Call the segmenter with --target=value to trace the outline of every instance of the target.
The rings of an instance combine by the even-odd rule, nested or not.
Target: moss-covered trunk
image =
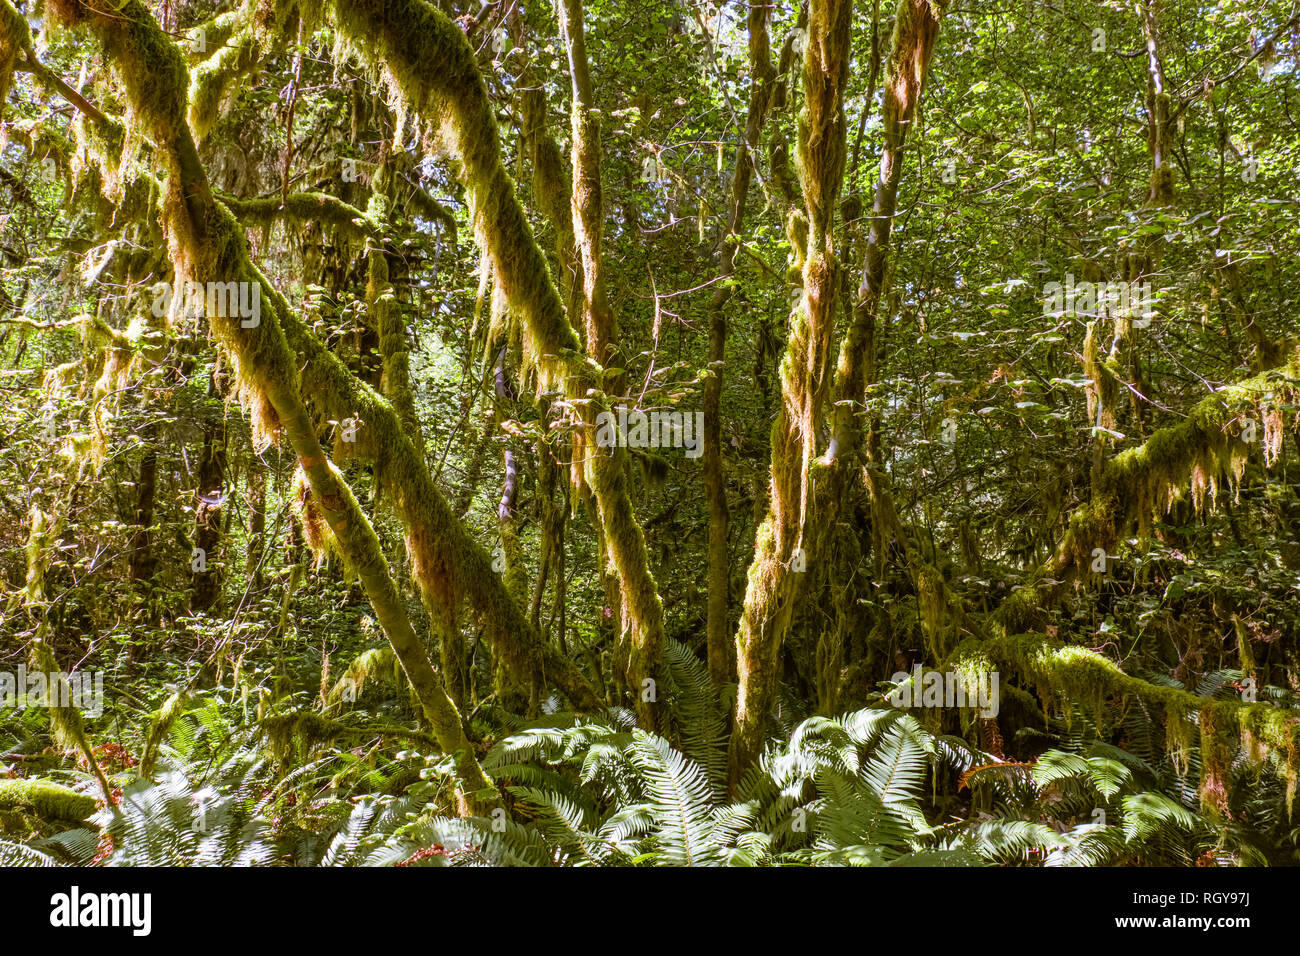
[[[871,533],[878,578],[882,577],[890,542],[897,539],[918,593],[932,593],[941,579],[907,541],[894,506],[889,479],[883,469],[879,436],[879,415],[867,402],[869,388],[876,382],[882,303],[889,285],[893,228],[909,133],[917,115],[946,4],[929,0],[899,0],[882,87],[882,140],[879,173],[873,193],[861,276],[848,327],[840,347],[834,382],[831,442],[817,469],[818,554],[822,557],[816,573],[830,584],[837,609],[836,625],[819,645],[823,701],[828,705],[837,697],[838,674],[832,676],[828,670],[839,666],[845,633],[853,614],[846,610],[851,594],[831,563],[859,552],[855,542],[840,548],[833,544],[841,516],[848,510],[857,475],[866,471],[866,488],[871,505]],[[941,628],[945,622],[935,619],[928,622],[931,629]],[[938,645],[937,635],[931,634],[931,643]],[[856,577],[850,569],[843,576]]]
[[[205,410],[202,428],[203,440],[199,455],[195,501],[195,547],[197,552],[191,560],[192,590],[191,608],[196,611],[212,609],[220,597],[225,570],[220,553],[222,535],[221,520],[223,514],[226,455],[224,421],[209,408]],[[217,382],[218,374],[214,369],[209,385],[208,398],[215,398],[218,394]]]
[[[737,642],[737,660],[740,683],[730,753],[730,772],[733,788],[761,751],[764,722],[776,696],[783,642],[790,620],[798,577],[808,560],[813,465],[824,401],[829,389],[829,358],[840,272],[833,245],[832,228],[845,160],[845,123],[843,105],[850,51],[851,3],[846,0],[813,0],[809,7],[808,38],[803,74],[805,101],[799,124],[799,168],[807,216],[807,239],[802,249],[795,250],[801,260],[802,296],[792,316],[790,335],[781,368],[782,399],[772,431],[769,512],[758,530]]]
[[[735,678],[735,650],[729,619],[730,562],[728,549],[730,524],[722,451],[722,414],[721,401],[728,334],[726,308],[732,297],[733,285],[725,280],[735,274],[740,234],[764,124],[772,94],[775,72],[771,63],[767,4],[760,2],[750,2],[748,24],[750,66],[750,93],[744,141],[738,145],[726,230],[719,243],[719,284],[708,305],[709,375],[705,380],[703,394],[704,431],[703,442],[703,478],[708,507],[706,644],[709,674],[716,688]]]
[[[325,7],[334,25],[376,65],[383,65],[414,112],[437,122],[430,131],[458,162],[471,206],[476,238],[515,315],[522,321],[525,362],[536,372],[539,391],[562,391],[577,407],[574,455],[576,484],[592,488],[598,506],[601,530],[620,578],[632,631],[629,677],[635,688],[645,689],[636,702],[638,717],[649,728],[658,723],[651,687],[662,665],[663,615],[641,528],[632,507],[625,476],[625,452],[620,448],[598,448],[595,439],[597,406],[607,384],[601,366],[585,357],[502,162],[492,108],[467,39],[451,20],[423,0],[329,0]]]
[[[180,50],[160,29],[141,0],[128,0],[110,16],[77,0],[60,0],[50,5],[55,19],[68,25],[87,25],[102,41],[109,58],[119,70],[140,132],[152,140],[167,174],[162,201],[162,219],[176,283],[241,282],[253,284],[261,294],[261,308],[255,324],[237,315],[208,315],[214,336],[236,361],[241,394],[253,408],[256,427],[266,438],[277,432],[289,441],[310,484],[313,498],[333,532],[343,556],[354,569],[442,747],[455,757],[462,782],[460,801],[462,812],[480,812],[499,800],[463,732],[460,717],[433,670],[409,620],[375,533],[337,469],[327,459],[299,395],[297,364],[286,342],[279,317],[288,315],[287,305],[250,263],[245,237],[231,213],[215,200],[186,122],[187,74]]]

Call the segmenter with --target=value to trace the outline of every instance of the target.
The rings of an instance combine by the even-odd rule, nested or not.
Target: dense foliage
[[[1300,152],[1300,9],[1283,0],[634,2],[626,0],[0,0],[0,865],[1285,865],[1300,862],[1300,459],[1300,287],[1287,266],[1300,252],[1293,160]],[[31,674],[48,675],[55,700],[19,699]]]

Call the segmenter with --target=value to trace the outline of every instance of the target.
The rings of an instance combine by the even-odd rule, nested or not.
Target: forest
[[[1300,280],[1289,271],[1300,250],[1300,3],[1282,0],[0,0],[0,867],[587,866],[1256,867],[1300,864]]]

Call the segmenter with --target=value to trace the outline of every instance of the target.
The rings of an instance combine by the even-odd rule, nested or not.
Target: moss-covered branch
[[[291,193],[283,199],[279,196],[251,199],[240,199],[224,193],[216,193],[218,197],[245,226],[265,226],[284,221],[296,223],[315,222],[327,224],[350,239],[359,240],[380,235],[380,227],[361,210],[331,195],[314,192]]]
[[[295,315],[286,315],[284,326],[289,343],[304,362],[302,387],[323,417],[338,420],[354,416],[365,423],[358,435],[358,454],[375,457],[380,483],[407,530],[407,547],[414,576],[428,605],[445,608],[464,598],[470,603],[498,653],[509,663],[522,683],[531,680],[525,670],[529,645],[540,646],[540,639],[492,566],[491,556],[466,530],[434,482],[425,463],[390,404],[359,379]],[[579,709],[600,710],[603,705],[572,662],[544,647],[543,662],[546,677],[555,682]]]
[[[199,140],[206,138],[218,121],[222,102],[239,81],[255,72],[266,58],[282,47],[292,33],[287,26],[294,13],[291,0],[276,0],[270,3],[248,0],[242,6],[195,29],[195,37],[202,36],[202,48],[193,47],[199,54],[189,72],[188,119],[195,136]]]
[[[375,533],[346,483],[326,457],[299,395],[298,372],[281,324],[289,308],[249,260],[246,238],[230,211],[214,198],[187,123],[188,74],[180,50],[160,29],[141,0],[129,0],[110,12],[78,0],[51,0],[52,19],[64,25],[89,27],[101,40],[124,85],[140,133],[152,140],[167,174],[161,216],[177,283],[244,282],[260,288],[263,303],[257,322],[249,328],[238,315],[208,315],[211,330],[236,363],[240,396],[253,412],[263,436],[283,435],[290,443],[310,484],[312,498],[323,514],[348,564],[354,569],[444,751],[455,756],[464,785],[460,795],[463,812],[479,812],[497,803],[496,791],[483,772],[464,733],[461,718],[434,671],[408,617]]]
[[[20,780],[0,780],[0,812],[30,812],[44,820],[68,823],[77,823],[83,821],[94,812],[96,804],[94,799],[63,786],[43,780]]]
[[[1145,443],[1117,454],[1097,469],[1090,500],[1071,515],[1066,531],[1050,559],[1036,571],[1030,582],[1012,592],[996,611],[997,628],[1004,633],[1020,631],[1041,622],[1041,608],[1065,579],[1085,574],[1098,548],[1103,551],[1134,529],[1145,536],[1152,522],[1190,491],[1196,509],[1203,508],[1207,495],[1212,502],[1222,482],[1241,480],[1251,446],[1242,440],[1246,417],[1257,414],[1262,422],[1262,447],[1266,462],[1276,460],[1281,448],[1283,421],[1280,403],[1294,399],[1300,379],[1300,348],[1293,344],[1286,363],[1216,392],[1196,404],[1180,423],[1155,431]]]
[[[1263,446],[1266,457],[1275,458],[1281,438],[1281,412],[1277,408],[1265,415],[1262,407],[1295,392],[1300,373],[1300,350],[1295,350],[1285,366],[1265,372],[1218,391],[1199,402],[1179,424],[1155,431],[1143,445],[1121,452],[1104,465],[1090,502],[1072,516],[1065,538],[1055,554],[1050,571],[1055,576],[1080,569],[1095,548],[1108,546],[1132,527],[1148,532],[1152,518],[1163,513],[1189,489],[1197,509],[1217,495],[1220,481],[1240,479],[1250,447],[1240,436],[1244,428],[1243,411],[1260,415],[1263,421]]]
[[[568,397],[579,427],[574,440],[575,483],[591,487],[597,504],[602,532],[618,571],[634,635],[628,677],[636,689],[655,679],[662,665],[663,614],[642,531],[627,491],[623,449],[598,448],[594,439],[596,414],[605,385],[602,368],[584,355],[502,161],[491,103],[467,38],[449,18],[424,0],[323,0],[325,15],[365,60],[387,72],[413,115],[435,122],[429,133],[454,156],[469,196],[476,238],[522,327],[526,363],[536,371],[539,391],[559,391]],[[659,720],[649,694],[637,699],[638,717],[651,728]]]
[[[1072,701],[1091,711],[1099,721],[1115,713],[1116,702],[1139,701],[1163,722],[1169,749],[1185,753],[1196,732],[1194,722],[1199,721],[1203,750],[1203,799],[1218,801],[1224,768],[1220,758],[1229,734],[1238,736],[1244,753],[1255,754],[1261,742],[1273,752],[1284,755],[1291,788],[1300,770],[1300,712],[1260,702],[1210,700],[1175,687],[1158,685],[1125,673],[1114,661],[1088,648],[1069,645],[1037,633],[1022,633],[985,640],[971,639],[958,646],[948,660],[949,667],[964,673],[984,673],[1004,669],[1035,682],[1045,706],[1053,700]]]

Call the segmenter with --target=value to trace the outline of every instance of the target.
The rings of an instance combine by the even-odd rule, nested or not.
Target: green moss
[[[985,640],[969,639],[957,647],[948,665],[962,671],[997,663],[1036,683],[1044,703],[1077,702],[1105,725],[1117,702],[1138,699],[1163,720],[1169,754],[1184,765],[1195,741],[1199,721],[1203,771],[1202,797],[1207,805],[1226,809],[1228,770],[1236,752],[1237,740],[1246,754],[1256,758],[1264,752],[1253,743],[1262,742],[1273,752],[1288,755],[1283,771],[1289,786],[1300,765],[1300,714],[1268,704],[1209,700],[1181,689],[1153,684],[1128,674],[1108,658],[1090,649],[1068,645],[1038,634],[1028,633]]]
[[[358,240],[379,235],[380,229],[375,220],[357,208],[333,196],[320,192],[310,191],[290,194],[282,200],[279,196],[254,199],[241,199],[222,193],[216,195],[245,226],[268,226],[277,221],[291,221],[295,223],[320,223],[330,226],[349,239]]]
[[[1219,391],[1199,402],[1179,424],[1155,431],[1145,443],[1115,455],[1101,468],[1091,500],[1072,513],[1066,532],[1052,559],[1036,572],[1039,579],[1081,574],[1088,568],[1094,548],[1107,548],[1133,527],[1145,535],[1154,516],[1164,513],[1188,491],[1198,511],[1215,500],[1221,481],[1239,482],[1248,450],[1238,435],[1241,412],[1259,413],[1259,408],[1282,393],[1294,400],[1298,394],[1292,383],[1300,376],[1300,350],[1296,350],[1284,367],[1268,371]],[[1027,605],[1042,598],[1043,590],[1034,582],[1027,591],[1012,593],[1017,604],[998,609],[1007,633],[1016,631]],[[1269,448],[1266,434],[1265,455]]]
[[[187,709],[188,692],[183,688],[168,696],[160,708],[151,715],[150,724],[138,769],[138,775],[141,779],[151,777],[160,753],[162,744],[175,722]]]
[[[83,821],[95,811],[96,801],[91,797],[57,784],[41,780],[0,780],[0,811],[30,811],[44,820],[74,823]]]
[[[31,38],[29,29],[25,19],[7,0],[0,0],[0,109],[5,102],[16,62],[21,54],[30,47]]]

